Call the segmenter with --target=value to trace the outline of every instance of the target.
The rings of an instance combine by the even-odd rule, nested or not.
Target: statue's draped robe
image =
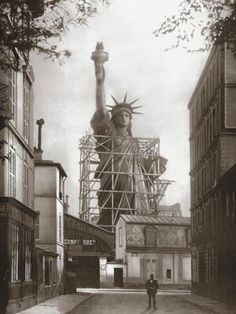
[[[97,112],[96,112],[91,121],[91,125],[97,138],[97,147],[96,149],[99,156],[100,162],[95,174],[95,177],[100,179],[100,188],[98,192],[98,204],[101,211],[99,222],[101,224],[111,224],[111,209],[119,209],[119,213],[131,214],[126,209],[133,210],[131,212],[148,210],[148,202],[147,198],[144,172],[145,174],[144,161],[139,149],[138,141],[130,136],[124,137],[116,136],[116,129],[110,118],[109,112],[107,112],[103,115]]]

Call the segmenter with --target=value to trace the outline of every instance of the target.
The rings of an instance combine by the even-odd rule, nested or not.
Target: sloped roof
[[[126,223],[135,224],[165,224],[170,225],[168,224],[175,225],[190,225],[190,217],[182,217],[166,216],[162,216],[156,217],[140,215],[121,215],[121,217]]]

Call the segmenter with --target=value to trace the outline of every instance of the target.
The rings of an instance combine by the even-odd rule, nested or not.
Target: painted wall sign
[[[96,240],[88,239],[65,239],[64,243],[66,244],[64,245],[75,245],[90,246],[95,246],[96,244]]]

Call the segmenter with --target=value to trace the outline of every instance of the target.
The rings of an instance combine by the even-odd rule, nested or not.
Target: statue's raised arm
[[[103,116],[107,111],[106,106],[106,102],[104,85],[105,77],[105,72],[103,64],[108,60],[108,53],[103,50],[103,43],[101,42],[96,44],[96,49],[92,54],[91,58],[94,62],[95,66],[96,84],[96,111],[99,116]]]

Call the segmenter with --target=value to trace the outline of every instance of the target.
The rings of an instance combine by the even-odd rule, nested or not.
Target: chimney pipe
[[[43,119],[40,119],[36,121],[36,123],[38,126],[38,147],[34,149],[35,155],[35,159],[40,160],[42,160],[42,152],[43,154],[42,145],[42,125],[45,123]]]

